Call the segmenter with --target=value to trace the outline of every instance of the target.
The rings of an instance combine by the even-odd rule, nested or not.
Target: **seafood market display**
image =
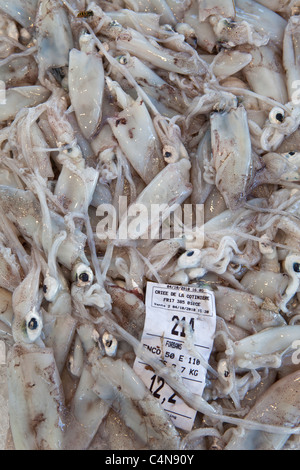
[[[5,346],[9,422],[5,448],[21,450],[153,450],[300,450],[300,2],[296,0],[39,0],[0,0],[0,340]]]

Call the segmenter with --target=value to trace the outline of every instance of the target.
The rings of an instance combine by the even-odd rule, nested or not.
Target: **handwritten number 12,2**
[[[149,390],[153,395],[155,398],[159,399],[161,396],[160,392],[164,386],[165,385],[165,381],[163,378],[156,375],[151,376],[151,382]],[[168,403],[173,404],[177,403],[174,397],[177,395],[174,392],[168,399]],[[162,403],[164,403],[166,399],[164,398],[163,397]]]

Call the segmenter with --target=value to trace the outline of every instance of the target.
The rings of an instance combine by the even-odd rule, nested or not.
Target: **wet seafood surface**
[[[0,449],[13,450],[300,450],[300,63],[300,2],[296,0],[67,0],[0,0]],[[171,310],[172,330],[165,327]]]

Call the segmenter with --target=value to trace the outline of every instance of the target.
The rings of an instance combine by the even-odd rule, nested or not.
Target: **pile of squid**
[[[0,106],[0,337],[6,344],[11,446],[18,450],[100,449],[229,450],[300,449],[300,130],[300,1],[285,0],[95,0],[0,0],[0,81],[5,84],[5,100]],[[210,289],[215,295],[217,325],[202,397],[189,391],[175,370],[152,356],[140,342],[145,319],[145,294],[148,281],[186,286],[191,285]],[[105,236],[98,207],[114,207],[119,221],[124,215],[123,201],[148,208],[157,203],[164,205],[159,229],[173,229],[172,213],[180,215],[185,204],[203,207],[202,241],[193,232],[177,236],[149,238],[141,236],[151,228],[149,218],[140,219],[141,233],[119,237],[120,222],[116,225],[116,237]],[[134,370],[135,357],[142,358],[197,414],[193,429],[187,433],[175,427],[171,419]]]

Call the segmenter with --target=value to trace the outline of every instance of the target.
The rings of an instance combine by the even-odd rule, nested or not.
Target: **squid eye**
[[[76,265],[75,266],[73,270],[73,276],[72,276],[74,281],[78,287],[84,287],[92,284],[94,277],[92,270],[86,265],[84,263],[80,263]]]
[[[199,265],[199,264],[201,257],[201,251],[198,249],[194,249],[188,251],[181,255],[179,259],[178,260],[178,266],[180,269],[193,268]]]
[[[114,20],[110,22],[109,25],[111,27],[116,27],[121,26],[120,23],[115,20]]]
[[[300,273],[300,263],[296,262],[293,264],[293,268],[294,272],[299,273]]]
[[[26,319],[25,317],[26,331],[27,335],[30,341],[33,342],[40,336],[42,329],[43,325],[42,320],[40,316],[37,311],[33,310],[27,314]]]
[[[54,300],[59,290],[60,285],[58,281],[54,278],[50,276],[46,276],[44,280],[43,289],[44,296],[47,301],[50,302]]]
[[[178,161],[179,156],[178,152],[174,147],[167,145],[166,145],[163,150],[163,156],[164,158],[167,163],[173,163]]]
[[[129,62],[128,61],[125,55],[121,56],[120,57],[119,55],[118,60],[121,65],[125,65]]]
[[[279,107],[276,107],[272,109],[269,114],[269,119],[272,124],[280,124],[284,122],[285,118],[285,114],[283,110]]]
[[[27,325],[27,328],[33,331],[37,329],[39,324],[38,323],[37,319],[34,317],[32,317],[29,321]]]
[[[116,355],[118,343],[117,339],[112,335],[107,332],[105,332],[102,338],[102,340],[105,350],[105,352],[108,356],[113,357]]]
[[[220,379],[226,383],[230,383],[231,379],[230,375],[230,371],[228,367],[227,361],[225,359],[221,359],[218,364],[217,368],[219,375]]]
[[[171,25],[167,24],[166,23],[163,27],[164,30],[168,32],[174,32],[174,30]]]

